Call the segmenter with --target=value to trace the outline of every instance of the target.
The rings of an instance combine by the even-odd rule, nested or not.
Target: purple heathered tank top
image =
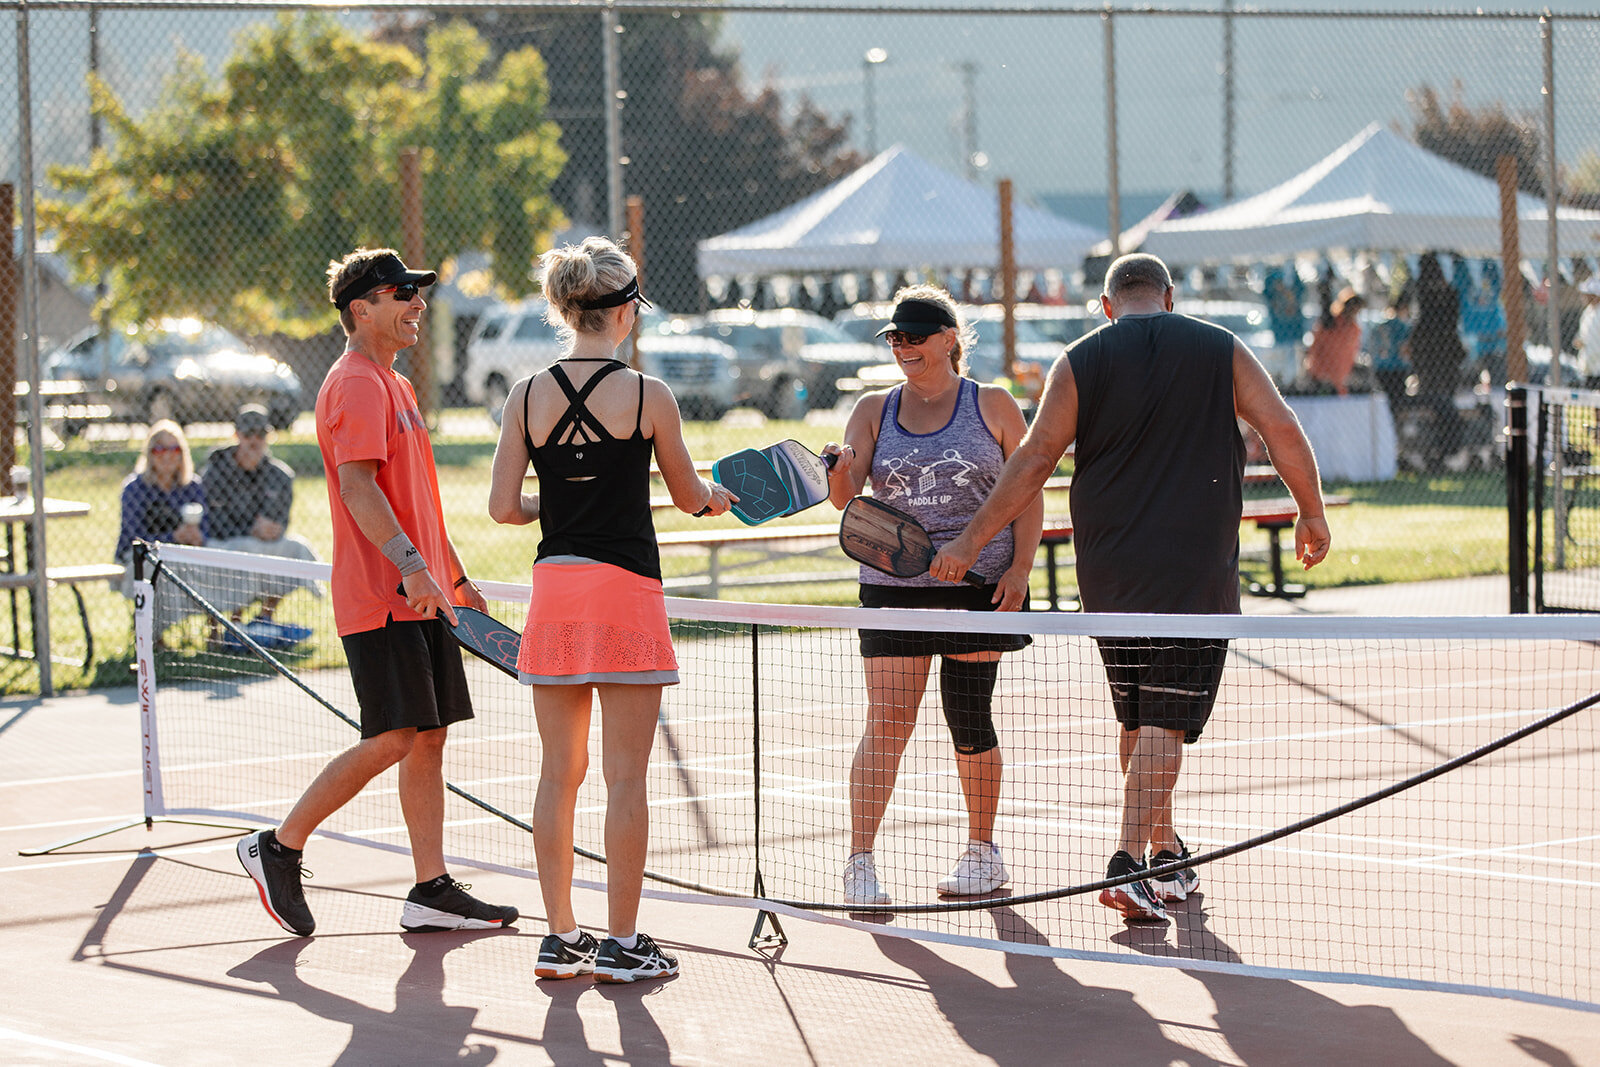
[[[873,456],[870,480],[874,498],[913,515],[927,529],[935,546],[942,546],[957,536],[992,490],[1005,463],[1002,447],[983,419],[978,405],[978,383],[963,377],[953,415],[947,425],[929,434],[911,434],[897,422],[903,386],[894,387],[886,398]],[[972,570],[994,583],[1011,565],[1014,552],[1014,535],[1009,525],[982,549]],[[921,587],[949,587],[926,573],[914,578],[899,578],[863,565],[860,570],[861,584]]]

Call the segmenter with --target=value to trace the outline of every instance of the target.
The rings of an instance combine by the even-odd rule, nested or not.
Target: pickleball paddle
[[[847,556],[882,572],[900,577],[917,577],[927,572],[937,550],[926,530],[913,516],[872,498],[857,496],[847,504],[842,517],[839,536],[840,546]],[[968,584],[982,587],[993,583],[970,570],[961,579]]]
[[[820,457],[792,438],[760,450],[742,449],[713,463],[712,478],[741,498],[729,508],[746,525],[758,525],[772,519],[793,515],[826,499],[828,495],[827,473],[834,457]]]
[[[517,663],[520,650],[520,634],[489,614],[474,608],[462,605],[452,605],[458,621],[450,630],[452,636],[465,650],[515,678],[518,674]],[[396,589],[397,595],[405,596],[403,581]],[[445,617],[442,612],[438,616],[441,620]]]
[[[472,654],[514,677],[518,675],[517,665],[521,635],[489,614],[468,606],[454,605],[458,624],[451,628],[452,635],[461,646]]]

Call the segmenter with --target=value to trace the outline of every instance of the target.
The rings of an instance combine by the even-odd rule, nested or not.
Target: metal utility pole
[[[1233,12],[1233,0],[1223,0],[1223,107],[1223,202],[1231,202],[1234,198],[1235,120],[1235,81],[1234,72],[1235,50],[1235,22]]]
[[[877,115],[875,91],[875,68],[885,62],[888,57],[887,51],[880,47],[868,48],[863,57],[863,84],[865,111],[866,141],[869,156],[875,157],[878,153],[877,140]]]
[[[975,77],[979,67],[974,61],[964,61],[951,65],[961,73],[963,84],[962,127],[962,152],[965,176],[970,180],[976,180],[978,176],[977,156],[978,152],[975,89]]]

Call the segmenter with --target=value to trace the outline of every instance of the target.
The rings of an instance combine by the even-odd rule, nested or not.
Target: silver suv
[[[754,406],[770,417],[795,418],[803,416],[808,408],[831,408],[839,401],[838,379],[851,377],[863,366],[883,359],[883,346],[859,342],[840,331],[835,324],[815,313],[787,308],[760,311],[732,308],[712,311],[691,328],[696,335],[728,342],[737,352],[741,374],[742,402]]]
[[[492,305],[480,318],[468,342],[462,382],[469,401],[483,404],[498,425],[511,384],[548,367],[563,354],[554,329],[545,319],[546,301],[536,298],[517,303]],[[686,417],[717,419],[733,406],[738,390],[738,369],[734,349],[715,340],[689,335],[680,320],[670,319],[653,310],[646,310],[640,319],[639,346],[642,371],[668,383]]]

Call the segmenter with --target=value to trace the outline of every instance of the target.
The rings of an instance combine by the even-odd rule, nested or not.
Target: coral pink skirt
[[[661,583],[610,564],[572,556],[541,559],[532,569],[530,603],[518,660],[519,681],[527,685],[604,684],[672,685],[679,681]]]

